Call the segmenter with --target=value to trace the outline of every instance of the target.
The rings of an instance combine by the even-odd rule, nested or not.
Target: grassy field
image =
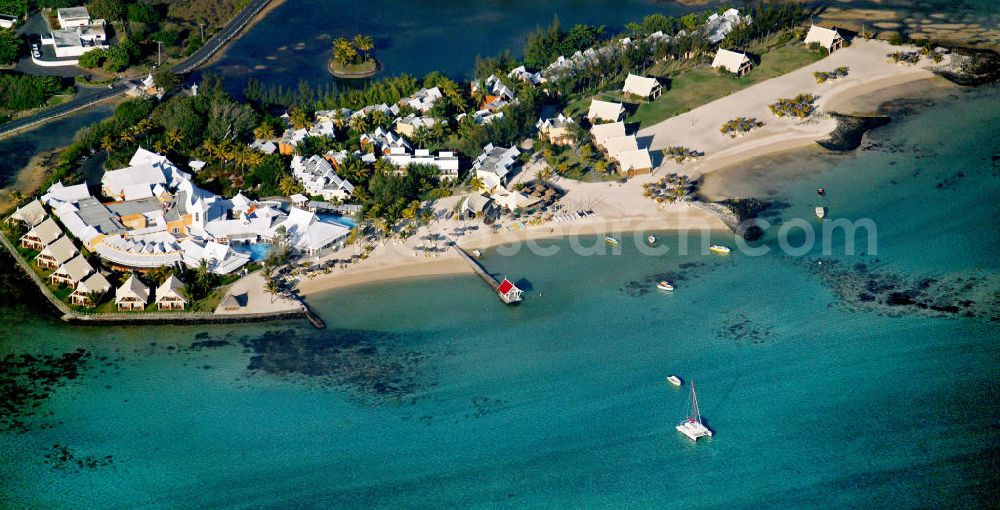
[[[810,51],[802,44],[793,43],[775,49],[762,55],[760,64],[751,71],[747,76],[740,78],[719,74],[716,70],[705,67],[683,72],[671,78],[669,87],[660,98],[652,102],[639,105],[635,112],[628,118],[628,122],[638,122],[644,128],[752,85],[790,72],[822,59],[825,54]]]
[[[763,54],[760,63],[746,77],[736,78],[727,74],[721,74],[707,65],[672,73],[660,79],[665,85],[663,95],[655,100],[628,107],[631,113],[625,122],[638,123],[644,128],[755,84],[795,70],[824,58],[825,53],[809,51],[802,43],[791,43],[771,50]],[[607,91],[572,102],[565,110],[571,115],[586,114],[592,99],[627,102],[618,91]]]

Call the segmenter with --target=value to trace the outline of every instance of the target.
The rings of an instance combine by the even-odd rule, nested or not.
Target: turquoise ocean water
[[[560,241],[561,252],[552,257],[483,255],[489,270],[517,279],[528,291],[522,306],[505,307],[472,275],[379,284],[341,290],[310,300],[332,328],[320,332],[298,322],[249,326],[76,328],[58,323],[39,310],[9,306],[0,310],[0,354],[57,354],[83,347],[93,354],[79,377],[55,387],[21,431],[0,431],[0,506],[18,508],[617,507],[995,507],[1000,486],[1000,347],[995,296],[1000,246],[998,218],[1000,93],[996,87],[955,92],[897,116],[894,122],[870,135],[870,146],[815,166],[813,175],[784,184],[770,184],[765,194],[786,204],[770,221],[813,220],[817,186],[827,188],[830,218],[872,219],[878,227],[877,254],[843,256],[843,236],[834,237],[834,255],[786,256],[641,255],[628,237],[617,255],[577,257]],[[933,317],[914,307],[892,307],[857,299],[852,277],[877,271],[877,286],[931,278],[962,299],[975,296],[977,317]],[[716,437],[693,444],[672,428],[685,416],[688,395],[663,381],[672,372],[697,383],[702,413]],[[678,290],[667,296],[651,288],[665,274]],[[73,451],[68,462],[49,459],[62,448]],[[734,245],[733,236],[719,232],[710,241]],[[778,246],[772,228],[763,246]],[[660,241],[671,246],[677,235],[663,234]],[[820,260],[842,272],[819,270]]]

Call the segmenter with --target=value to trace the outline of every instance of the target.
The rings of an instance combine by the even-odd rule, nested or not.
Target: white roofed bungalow
[[[77,256],[63,264],[49,276],[54,286],[62,284],[74,287],[81,282],[94,271],[92,267],[82,255]]]
[[[95,299],[102,297],[110,290],[111,286],[105,277],[99,273],[95,272],[77,285],[74,291],[69,297],[71,303],[82,306],[92,306],[96,305]]]
[[[593,123],[597,121],[612,122],[619,122],[624,120],[626,113],[625,109],[621,103],[615,102],[610,102],[593,99],[587,114],[587,118]]]
[[[831,53],[843,47],[844,39],[836,28],[830,29],[813,24],[810,29],[803,42],[807,45],[812,43],[816,43]]]
[[[319,195],[328,200],[344,200],[354,192],[354,186],[349,182],[338,175],[328,160],[318,155],[314,155],[306,159],[301,156],[295,156],[291,163],[292,173],[296,180],[301,183],[310,195]]]
[[[35,199],[14,211],[8,219],[8,222],[17,222],[30,228],[39,224],[46,219],[47,214],[43,206],[39,200]]]
[[[432,166],[438,168],[438,177],[443,181],[448,181],[457,179],[459,171],[459,159],[453,152],[447,151],[442,151],[436,156],[431,155],[428,149],[416,149],[412,155],[399,148],[394,148],[384,158],[396,167],[403,168],[410,166],[419,165]]]
[[[63,185],[61,181],[52,185],[40,199],[46,206],[55,207],[61,203],[76,203],[83,199],[91,196],[87,185],[84,183],[68,186]]]
[[[620,137],[624,137],[626,133],[624,122],[615,122],[617,123],[596,124],[591,127],[591,134],[594,140],[596,146],[603,149],[606,148],[608,140]]]
[[[576,143],[576,136],[574,130],[576,124],[572,117],[566,117],[560,113],[556,118],[540,119],[536,124],[540,137],[547,139],[552,143],[556,145],[572,145]]]
[[[272,237],[278,237],[283,230],[290,246],[302,253],[313,255],[317,255],[337,242],[347,237],[350,231],[347,227],[334,223],[322,221],[314,213],[298,208],[292,208],[287,218],[272,228]]]
[[[520,151],[515,147],[506,148],[502,147],[496,147],[491,143],[484,147],[483,153],[474,160],[472,168],[476,175],[483,183],[487,190],[491,191],[498,187],[505,187],[511,177],[511,172],[517,161]]]
[[[54,220],[48,218],[33,227],[20,238],[21,246],[28,249],[41,250],[46,246],[50,244],[64,234]]]
[[[79,253],[73,242],[66,236],[63,236],[42,249],[35,260],[37,265],[42,268],[55,269],[71,259]]]
[[[180,246],[183,252],[183,261],[190,268],[198,268],[204,260],[209,270],[213,273],[223,275],[232,273],[250,261],[250,256],[243,253],[237,252],[227,245],[211,241],[205,242],[188,239],[181,242]]]
[[[148,303],[150,294],[148,286],[143,283],[133,274],[116,290],[115,303],[118,310],[123,311],[143,310]]]
[[[752,67],[752,62],[746,54],[720,48],[717,53],[711,65],[712,68],[720,69],[724,69],[739,76],[743,76],[749,72]]]
[[[662,92],[662,85],[654,78],[640,76],[629,73],[625,81],[623,88],[623,93],[651,100],[660,96]]]
[[[652,162],[648,149],[636,149],[619,152],[615,158],[619,166],[619,171],[625,175],[632,176],[642,174],[649,174],[652,170]]]
[[[179,279],[171,274],[164,283],[157,288],[155,294],[155,303],[158,310],[181,310],[185,308],[188,302],[183,293],[184,284]]]

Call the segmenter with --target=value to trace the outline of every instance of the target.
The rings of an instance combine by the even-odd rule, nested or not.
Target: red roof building
[[[521,295],[522,291],[511,282],[505,278],[496,289],[501,298],[507,303],[517,302],[521,300]]]

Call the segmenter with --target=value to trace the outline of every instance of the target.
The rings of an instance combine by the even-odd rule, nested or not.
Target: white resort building
[[[610,102],[593,99],[588,111],[587,117],[593,124],[598,121],[607,122],[618,122],[624,120],[626,113],[624,106],[620,103],[616,102]]]
[[[752,62],[746,54],[741,52],[736,52],[720,48],[717,52],[715,57],[711,65],[712,68],[723,69],[739,76],[743,76],[749,72],[752,66]]]
[[[172,274],[155,290],[155,303],[158,310],[183,310],[186,306],[188,302],[183,294],[184,284]]]
[[[830,54],[843,46],[844,39],[836,28],[829,29],[814,24],[812,24],[803,42],[807,45],[814,43],[827,50]]]
[[[47,44],[53,46],[55,55],[60,58],[78,57],[93,49],[105,49],[109,47],[105,30],[105,20],[92,20],[86,7],[57,8],[57,17],[61,29],[51,31],[47,36],[43,35],[41,39],[42,44]]]
[[[354,186],[349,182],[338,175],[329,161],[321,156],[315,155],[308,158],[296,156],[292,159],[291,166],[292,173],[295,179],[302,184],[308,194],[314,196],[321,196],[326,200],[345,200],[354,192]]]
[[[506,148],[496,147],[491,143],[484,147],[483,152],[473,161],[472,169],[474,173],[483,183],[486,190],[491,191],[499,187],[505,187],[512,176],[512,171],[516,164],[520,151],[515,147]]]
[[[571,117],[566,117],[560,113],[556,118],[540,119],[536,124],[540,138],[546,139],[554,145],[574,145],[577,141],[574,129],[577,125]]]
[[[629,73],[624,83],[622,93],[650,100],[655,99],[661,95],[662,91],[662,85],[654,78],[640,76]]]
[[[115,302],[116,306],[119,311],[124,311],[143,310],[146,306],[149,300],[150,293],[148,287],[133,274],[116,290]]]

